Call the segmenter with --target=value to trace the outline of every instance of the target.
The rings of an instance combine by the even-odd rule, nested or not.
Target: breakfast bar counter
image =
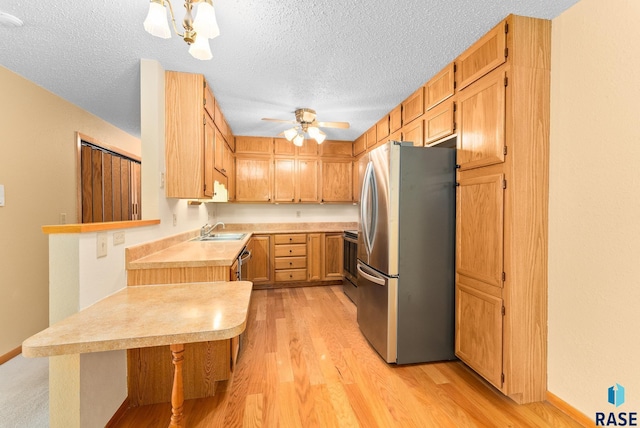
[[[253,283],[246,281],[229,282],[209,282],[127,287],[60,321],[22,342],[22,351],[25,357],[41,357],[169,345],[175,367],[171,401],[172,407],[171,426],[181,427],[183,402],[182,367],[184,343],[231,339],[242,333],[245,328]]]

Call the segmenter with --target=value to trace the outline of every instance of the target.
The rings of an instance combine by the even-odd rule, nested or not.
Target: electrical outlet
[[[107,255],[107,233],[97,233],[97,258],[106,257]]]
[[[177,226],[177,216],[174,212],[173,217],[173,226]]]
[[[296,211],[296,217],[299,217],[297,218],[301,217],[301,211]]]
[[[162,172],[160,174],[160,188],[164,188],[165,186],[165,174],[166,173]]]
[[[113,235],[113,245],[119,245],[124,244],[125,240],[125,232],[123,231],[119,232],[114,232]]]
[[[66,224],[66,213],[60,213],[59,222],[61,224]]]

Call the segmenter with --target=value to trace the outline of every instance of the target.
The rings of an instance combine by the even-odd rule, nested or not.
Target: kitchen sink
[[[242,240],[246,235],[246,233],[214,233],[209,235],[203,236],[199,236],[193,239],[195,241],[231,241]]]

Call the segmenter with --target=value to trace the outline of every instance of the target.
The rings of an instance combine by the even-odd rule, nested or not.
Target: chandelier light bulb
[[[309,126],[307,130],[308,133],[310,137],[315,139],[318,134],[320,131],[321,130],[317,127],[313,126]]]
[[[145,30],[154,36],[166,39],[171,38],[171,31],[167,19],[166,8],[163,3],[151,0],[148,13],[143,25]]]
[[[317,135],[313,136],[313,137],[317,142],[318,144],[322,144],[325,140],[326,138],[326,134],[322,131],[318,130]]]
[[[210,60],[212,57],[212,53],[210,47],[209,42],[207,38],[199,35],[196,32],[196,37],[195,42],[190,45],[189,52],[192,56],[200,60]]]
[[[193,23],[193,27],[198,35],[203,36],[208,39],[212,39],[220,35],[220,31],[217,22],[214,9],[210,1],[206,0],[198,4],[196,17]]]
[[[304,139],[304,135],[300,133],[293,138],[293,144],[299,147],[303,146]]]
[[[297,129],[294,127],[284,131],[284,135],[285,137],[288,141],[292,141],[293,139],[297,134]]]

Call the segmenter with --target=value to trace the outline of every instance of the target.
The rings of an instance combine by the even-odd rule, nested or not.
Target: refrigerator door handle
[[[377,276],[374,276],[366,272],[362,269],[360,264],[358,264],[357,269],[357,270],[363,277],[372,282],[378,285],[382,286],[386,285],[386,280]]]
[[[370,208],[377,209],[377,199],[375,193],[372,195],[372,184],[374,184],[373,189],[375,190],[375,180],[373,168],[373,162],[368,162],[364,175],[361,197],[361,219],[363,231],[363,239],[367,253],[370,254],[373,246],[372,235],[376,231],[372,231],[370,227],[376,224],[373,217],[377,214],[374,212],[370,212]],[[372,203],[369,203],[369,198],[373,198]]]

